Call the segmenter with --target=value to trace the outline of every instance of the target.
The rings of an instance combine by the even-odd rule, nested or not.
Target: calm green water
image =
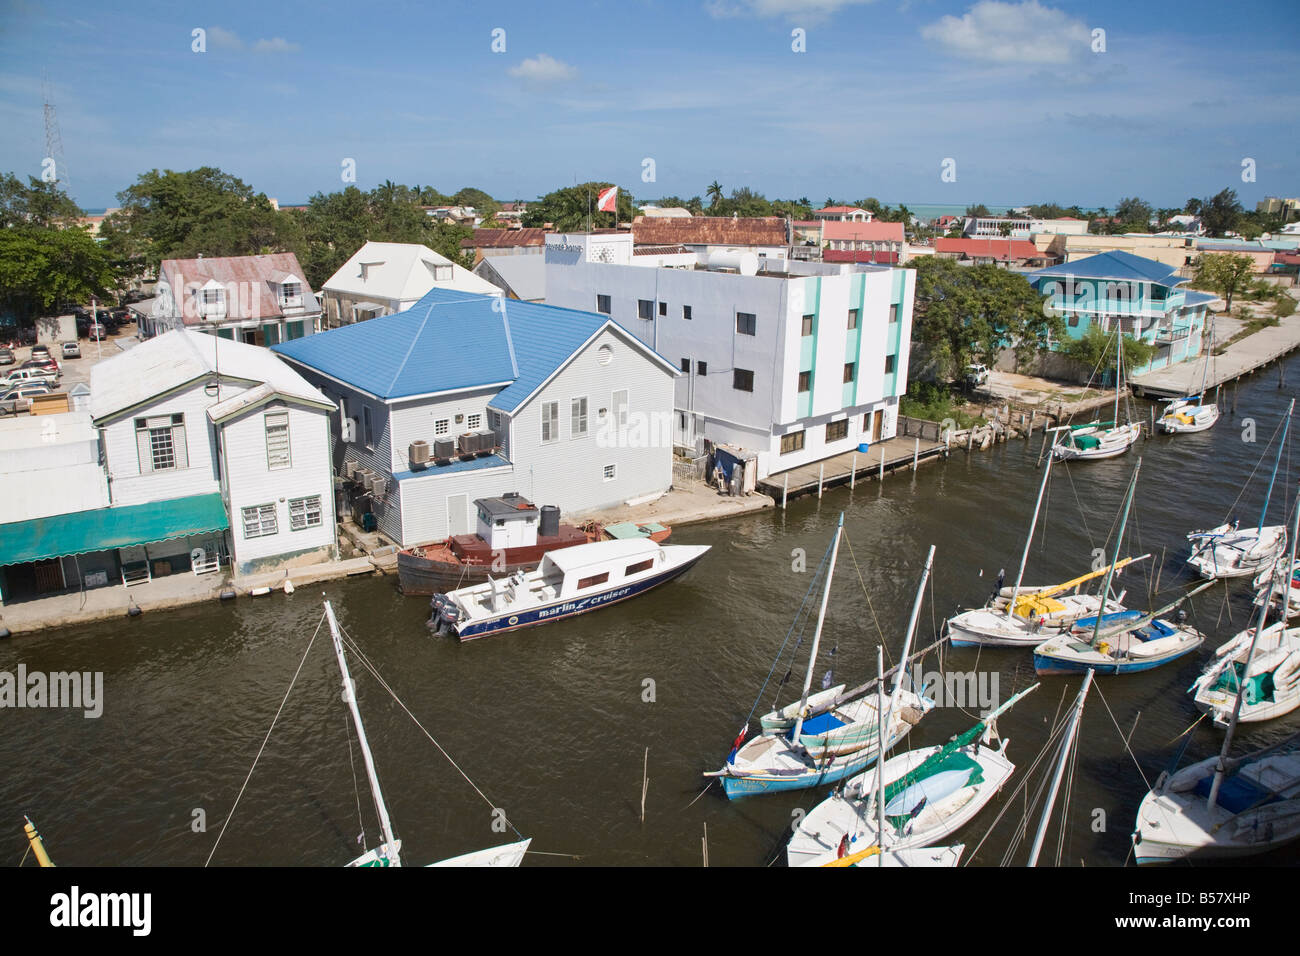
[[[955,608],[985,599],[1001,566],[1013,578],[1038,483],[1038,437],[887,478],[730,522],[679,529],[675,542],[713,544],[713,552],[684,578],[633,601],[580,618],[462,645],[427,632],[425,600],[402,598],[389,577],[325,585],[343,625],[420,720],[539,851],[577,855],[585,865],[699,865],[706,823],[711,865],[782,865],[793,811],[816,804],[824,789],[727,802],[716,786],[692,805],[705,784],[699,773],[720,767],[844,511],[848,536],[832,591],[825,644],[837,644],[836,678],[853,683],[873,675],[880,638],[896,657],[927,547],[937,545],[932,597],[923,608],[920,641],[926,642]],[[196,864],[204,863],[321,617],[320,587],[302,587],[293,595],[209,605],[13,639],[0,645],[0,669],[104,671],[106,703],[97,721],[72,711],[0,710],[0,816],[13,827],[11,846],[21,847],[21,814],[35,819],[57,864]],[[1242,520],[1255,521],[1266,482],[1248,479],[1293,393],[1272,369],[1241,385],[1235,410],[1207,434],[1151,439],[1120,460],[1057,467],[1026,579],[1034,584],[1085,572],[1110,529],[1138,453],[1143,463],[1130,552],[1153,551],[1156,558],[1124,580],[1131,599],[1146,593],[1164,548],[1163,592],[1188,581],[1178,573],[1187,531],[1220,523],[1240,493]],[[358,854],[358,801],[371,847],[378,832],[327,640],[322,627],[213,863],[339,866]],[[1210,637],[1199,653],[1151,673],[1099,679],[1087,705],[1065,823],[1063,863],[1124,864],[1137,802],[1175,751],[1173,740],[1198,717],[1186,690],[1213,648],[1243,627],[1250,602],[1240,581],[1230,593],[1221,585],[1196,599],[1193,619]],[[390,809],[408,864],[425,863],[499,842],[491,810],[354,659],[361,707]],[[1025,794],[1011,795],[1077,690],[1077,679],[1049,678],[1000,722],[1018,771],[1009,787],[962,834],[970,866],[998,863],[1024,813]],[[997,673],[1001,698],[1035,681],[1029,651],[949,651],[946,667]],[[933,746],[974,722],[963,710],[946,706],[933,712],[913,733],[907,747]],[[1239,732],[1242,749],[1278,740],[1300,729],[1300,713]],[[1190,737],[1188,760],[1215,752],[1221,736],[1203,720]],[[649,747],[645,823],[640,820],[642,765]],[[1246,416],[1256,419],[1259,443],[1241,441]],[[1278,484],[1294,488],[1297,462],[1286,461]],[[792,550],[808,554],[808,573],[792,571]],[[569,864],[564,857],[533,856],[527,865]],[[206,811],[207,832],[192,832],[195,809]],[[1300,361],[1290,362],[1286,381],[1300,383]],[[642,700],[645,680],[654,680],[654,702]],[[1129,757],[1116,726],[1133,735]],[[782,702],[797,693],[801,666]],[[1008,813],[975,850],[999,812]]]

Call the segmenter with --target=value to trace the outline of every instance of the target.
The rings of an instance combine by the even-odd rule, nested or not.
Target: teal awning
[[[130,506],[91,510],[0,525],[0,566],[146,544],[188,535],[227,530],[229,524],[221,494],[208,494]]]

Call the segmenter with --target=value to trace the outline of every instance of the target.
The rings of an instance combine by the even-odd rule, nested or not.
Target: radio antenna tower
[[[53,161],[54,182],[59,183],[66,193],[70,191],[70,184],[65,164],[61,134],[52,98],[47,73],[43,77],[43,101],[45,144],[45,161]],[[49,174],[46,172],[47,162],[42,162],[42,177],[44,181]]]

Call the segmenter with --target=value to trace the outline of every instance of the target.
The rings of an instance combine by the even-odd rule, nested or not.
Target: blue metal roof
[[[506,385],[492,400],[491,406],[510,413],[608,323],[608,317],[587,312],[451,290],[432,289],[410,310],[353,324],[273,346],[279,354],[385,400],[499,384]],[[675,371],[673,365],[653,352],[653,357]]]
[[[410,470],[394,473],[393,478],[398,482],[414,478],[433,477],[497,467],[508,467],[511,463],[502,456],[494,454],[489,456],[467,460],[454,460],[446,465],[433,465],[421,470]]]
[[[1107,279],[1112,280],[1152,282],[1172,288],[1189,280],[1175,275],[1176,269],[1157,261],[1134,255],[1124,251],[1116,250],[1095,255],[1073,262],[1050,267],[1030,273],[1026,277],[1031,280],[1056,277]]]
[[[1185,296],[1184,307],[1194,307],[1214,301],[1218,297],[1213,294],[1191,290],[1186,290]]]

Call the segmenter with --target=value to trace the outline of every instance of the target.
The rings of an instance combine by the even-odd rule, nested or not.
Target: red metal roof
[[[286,315],[279,305],[279,290],[281,279],[291,276],[301,284],[305,308],[288,313],[294,317],[317,314],[318,310],[310,307],[310,298],[313,294],[294,253],[280,253],[267,255],[164,260],[159,269],[171,288],[174,302],[181,308],[185,325],[204,324],[190,303],[192,297],[184,292],[187,288],[192,291],[214,281],[234,293],[226,295],[226,321],[279,318]]]
[[[841,250],[825,249],[822,254],[823,261],[829,263],[854,263],[897,264],[899,255],[896,251],[882,250]]]
[[[968,258],[992,258],[998,261],[1006,261],[1010,259],[1030,259],[1051,256],[1039,251],[1033,242],[1025,240],[1002,238],[936,238],[935,243],[936,254],[953,254]]]
[[[827,240],[840,241],[889,241],[904,242],[904,228],[902,222],[858,222],[824,221],[823,226],[823,238]]]
[[[708,217],[674,218],[637,216],[632,225],[635,245],[721,245],[786,246],[785,220],[778,217],[748,218]]]

